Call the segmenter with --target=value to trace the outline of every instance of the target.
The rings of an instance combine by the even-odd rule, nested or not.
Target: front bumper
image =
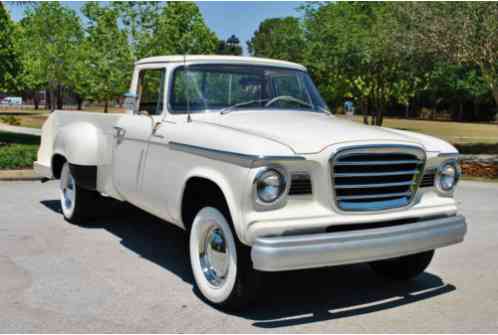
[[[402,256],[439,248],[463,241],[467,229],[465,219],[462,215],[428,220],[382,228],[329,233],[309,234],[305,235],[270,237],[260,237],[255,240],[251,253],[254,268],[263,271],[280,271],[359,263]]]

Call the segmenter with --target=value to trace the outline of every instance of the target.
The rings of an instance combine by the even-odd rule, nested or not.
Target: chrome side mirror
[[[128,92],[123,95],[124,99],[124,103],[123,104],[126,110],[127,115],[128,114],[135,114],[137,111],[138,107],[137,105],[138,101],[138,97],[135,93],[131,92]]]

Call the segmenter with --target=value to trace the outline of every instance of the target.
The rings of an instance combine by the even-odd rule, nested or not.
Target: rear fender
[[[104,135],[101,130],[91,123],[83,121],[71,123],[61,128],[57,133],[54,143],[54,154],[58,154],[64,156],[70,164],[85,166],[95,166],[103,164],[103,154],[105,151],[106,142],[105,141]]]

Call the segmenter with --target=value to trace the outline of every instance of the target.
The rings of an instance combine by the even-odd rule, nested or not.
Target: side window
[[[165,69],[148,69],[140,71],[139,77],[138,87],[139,105],[139,112],[146,112],[151,115],[158,115],[162,113],[163,109],[164,83]]]

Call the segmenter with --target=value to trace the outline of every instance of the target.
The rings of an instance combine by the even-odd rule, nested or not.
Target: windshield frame
[[[232,106],[228,106],[221,108],[207,108],[191,110],[175,110],[173,107],[172,100],[174,97],[174,86],[176,75],[182,70],[199,67],[208,66],[246,67],[259,68],[267,70],[286,71],[301,73],[309,82],[309,84],[303,83],[306,85],[313,84],[316,96],[315,98],[319,100],[323,106],[319,106],[314,103],[312,95],[312,92],[306,92],[310,97],[311,104],[313,108],[294,107],[285,109],[286,110],[291,110],[318,113],[331,114],[330,110],[308,72],[308,71],[290,67],[242,63],[222,62],[197,62],[193,63],[181,63],[173,68],[168,77],[167,108],[169,114],[176,115],[185,115],[189,113],[193,114],[210,113],[220,112],[225,109]],[[258,106],[256,109],[263,109],[269,111],[278,111],[278,108],[262,107]],[[231,111],[255,109],[255,107],[249,107],[247,108],[230,108]]]

